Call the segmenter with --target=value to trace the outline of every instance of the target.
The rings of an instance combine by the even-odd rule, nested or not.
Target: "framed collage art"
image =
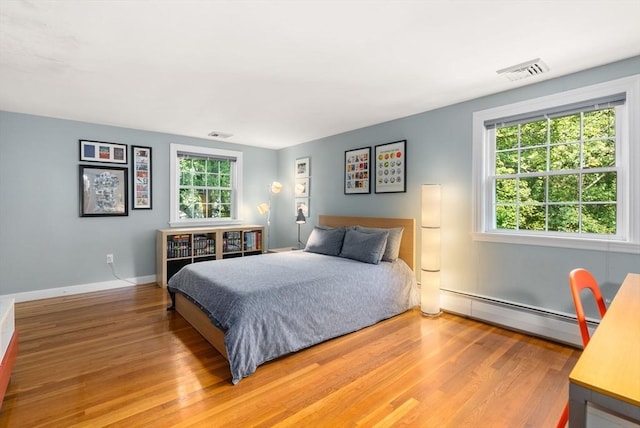
[[[122,144],[85,140],[79,140],[80,157],[80,161],[122,164],[127,164],[127,144]]]
[[[357,149],[345,151],[344,172],[344,194],[370,194],[370,167],[371,147],[366,147]]]
[[[302,209],[303,214],[307,219],[309,216],[309,199],[307,198],[295,198],[295,214],[297,217],[298,213],[298,209]]]
[[[301,207],[304,216],[307,218],[309,214],[310,180],[311,182],[310,165],[310,157],[305,157],[303,158],[299,158],[295,160],[295,189],[294,193],[295,207],[295,215],[298,216],[298,211]]]
[[[389,193],[406,192],[406,139],[394,142],[375,146],[375,154],[374,152],[376,177],[375,184],[375,193]]]
[[[306,157],[297,159],[296,158],[295,165],[295,178],[301,178],[310,177],[310,158]]]
[[[132,186],[132,209],[152,209],[152,182],[151,178],[152,170],[152,150],[150,147],[136,146],[132,146],[131,150]]]
[[[117,216],[128,216],[128,168],[123,167],[95,166],[79,165],[80,213],[80,217]]]

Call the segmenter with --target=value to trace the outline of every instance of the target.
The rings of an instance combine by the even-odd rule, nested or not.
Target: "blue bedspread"
[[[418,304],[415,276],[409,267],[401,260],[373,265],[344,258],[299,251],[288,252],[196,263],[187,266],[171,278],[168,285],[170,292],[180,292],[205,310],[214,324],[225,333],[225,342],[234,384],[254,372],[260,364],[278,357],[365,327],[403,312]]]

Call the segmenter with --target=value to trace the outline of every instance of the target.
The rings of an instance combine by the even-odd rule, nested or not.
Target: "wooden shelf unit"
[[[158,285],[166,287],[168,280],[183,267],[189,264],[197,262],[261,254],[264,250],[264,227],[259,225],[243,225],[241,226],[209,227],[200,227],[165,229],[157,229],[156,242],[156,269]]]

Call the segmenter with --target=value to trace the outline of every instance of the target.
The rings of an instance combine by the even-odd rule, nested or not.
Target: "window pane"
[[[218,190],[210,190],[208,193],[208,197],[207,202],[210,203],[219,203],[220,201],[220,191]]]
[[[615,110],[611,108],[602,110],[584,113],[583,116],[583,140],[598,139],[615,135]]]
[[[214,160],[207,160],[207,172],[210,173],[215,173],[219,172],[219,166],[218,166],[220,161]]]
[[[193,186],[206,186],[206,174],[201,172],[198,172],[193,175]]]
[[[599,173],[583,174],[583,179],[582,200],[586,202],[607,202],[616,201],[617,190],[616,181],[616,172],[609,172],[607,173]]]
[[[181,172],[187,172],[191,170],[192,168],[192,160],[189,158],[180,158],[179,161],[179,168]]]
[[[207,160],[203,159],[193,159],[193,167],[194,171],[199,172],[205,172],[206,170],[206,166]]]
[[[543,206],[537,205],[521,205],[519,211],[519,230],[533,230],[542,231],[546,230],[545,219],[546,214]]]
[[[547,170],[546,163],[546,155],[547,151],[546,148],[536,148],[538,149],[521,150],[520,169],[520,173],[535,172],[541,172]]]
[[[541,203],[545,201],[545,185],[546,177],[531,177],[527,178],[521,178],[519,181],[519,203],[530,202],[537,202]]]
[[[516,187],[517,179],[497,179],[496,182],[496,201],[499,203],[516,203]]]
[[[187,186],[192,184],[192,160],[190,159],[180,158],[178,165],[180,173],[180,185],[182,186],[186,185]]]
[[[189,205],[193,203],[197,198],[196,192],[191,189],[180,189],[180,203]]]
[[[230,204],[231,200],[231,191],[225,190],[220,192],[220,202],[224,204]]]
[[[229,175],[220,175],[219,179],[220,181],[220,187],[225,188],[231,188],[231,176]]]
[[[580,114],[576,114],[572,115],[550,119],[549,128],[550,126],[550,142],[574,142],[580,140]]]
[[[496,229],[503,229],[516,230],[516,206],[497,206],[496,211]]]
[[[582,206],[582,231],[586,233],[609,234],[616,234],[616,204],[591,204]]]
[[[496,129],[496,150],[502,150],[509,149],[518,147],[518,125]]]
[[[521,125],[520,133],[521,133],[520,139],[521,141],[520,146],[530,146],[545,145],[547,141],[547,120],[541,121],[533,122]]]
[[[195,197],[196,199],[194,205],[194,215],[196,218],[200,218],[204,217],[205,211],[206,194],[206,190],[194,190]]]
[[[193,177],[192,173],[189,171],[185,171],[187,172],[182,172],[180,175],[180,186],[188,186],[192,185],[192,181]]]
[[[221,174],[225,174],[229,175],[231,172],[231,162],[229,161],[220,161],[219,164],[219,171]]]
[[[550,147],[550,170],[560,170],[571,169],[575,170],[580,168],[580,143],[575,144],[565,144],[555,145]]]
[[[229,204],[220,204],[219,207],[219,216],[222,217],[230,217],[231,209],[231,205]]]
[[[207,173],[207,178],[206,185],[209,187],[218,187],[219,185],[219,178],[218,174],[213,174],[209,173],[208,175]]]
[[[204,209],[201,202],[204,201],[205,195],[205,191],[192,189],[180,189],[180,214],[181,218],[202,218]]]
[[[578,186],[579,176],[577,174],[573,175],[549,176],[549,202],[574,202],[579,200]]]
[[[579,232],[579,222],[578,205],[552,205],[548,207],[549,213],[548,215],[549,219],[548,230],[560,232],[570,232],[575,233]]]
[[[219,217],[218,209],[217,208],[218,204],[204,204],[206,209],[205,216],[207,218],[215,218]]]
[[[514,150],[503,152],[497,153],[496,166],[496,174],[514,174],[518,172],[518,151]]]
[[[180,205],[179,203],[180,216],[182,218],[193,218],[193,206],[195,199],[192,194],[192,190],[188,189],[180,189]]]
[[[584,143],[584,168],[594,168],[615,166],[615,141],[607,139],[608,140],[597,140]]]

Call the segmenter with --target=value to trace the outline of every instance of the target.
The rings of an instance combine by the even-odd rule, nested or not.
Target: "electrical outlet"
[[[114,262],[114,258],[113,254],[107,254],[106,257],[106,263],[109,264],[113,264]]]

